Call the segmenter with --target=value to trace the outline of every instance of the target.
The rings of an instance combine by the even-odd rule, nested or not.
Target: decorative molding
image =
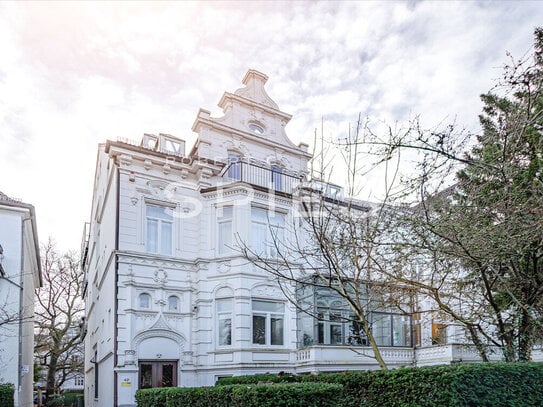
[[[278,299],[284,298],[284,295],[279,288],[268,284],[264,285],[260,285],[253,287],[251,291],[251,295],[255,297],[269,298]]]
[[[186,260],[172,258],[167,260],[163,258],[163,256],[140,252],[130,252],[125,251],[121,252],[118,252],[118,256],[119,262],[132,265],[137,265],[150,266],[167,269],[175,269],[176,271],[187,272],[197,271],[198,270],[193,261],[190,262]]]
[[[158,316],[158,317],[151,327],[147,328],[150,330],[168,330],[173,331],[173,330],[167,322],[162,313],[161,312]]]
[[[168,276],[166,271],[161,268],[157,269],[159,270],[155,270],[154,275],[154,281],[158,284],[163,285],[167,283],[168,281]]]
[[[217,265],[217,271],[222,274],[228,273],[231,269],[231,262],[229,261],[225,262],[222,262]]]
[[[132,164],[133,158],[131,155],[125,154],[121,154],[119,157],[119,162],[121,166],[129,166]]]

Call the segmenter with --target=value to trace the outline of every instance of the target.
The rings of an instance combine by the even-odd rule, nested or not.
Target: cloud
[[[1,190],[36,205],[41,238],[54,234],[62,247],[76,247],[82,223],[89,215],[97,143],[120,137],[139,138],[143,132],[168,132],[194,142],[191,126],[199,106],[211,110],[215,116],[222,112],[215,106],[224,90],[235,91],[248,67],[260,70],[270,76],[267,91],[283,110],[294,115],[286,130],[294,142],[311,142],[324,117],[324,131],[331,139],[343,136],[360,113],[376,120],[403,121],[420,113],[428,126],[455,118],[472,129],[478,129],[479,94],[488,90],[499,73],[507,50],[520,57],[531,45],[533,28],[542,21],[543,11],[537,2],[123,2],[47,2],[0,3],[0,156]]]

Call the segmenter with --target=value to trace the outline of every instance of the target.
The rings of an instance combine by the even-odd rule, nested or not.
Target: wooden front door
[[[177,387],[177,362],[173,361],[139,361],[139,388],[142,389],[158,387]]]

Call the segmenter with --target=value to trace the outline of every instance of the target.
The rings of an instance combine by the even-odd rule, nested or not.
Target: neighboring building
[[[15,391],[15,406],[25,407],[32,406],[33,396],[33,376],[34,322],[33,318],[35,289],[41,286],[41,269],[35,211],[33,206],[11,198],[0,192],[0,383],[10,383],[14,385]]]
[[[298,314],[295,306],[288,302],[272,277],[247,261],[233,246],[243,240],[254,250],[274,257],[274,247],[269,245],[271,232],[285,239],[299,203],[299,189],[309,184],[307,177],[310,155],[306,144],[294,145],[285,134],[285,127],[291,116],[281,111],[265,92],[266,75],[250,69],[243,79],[244,87],[232,93],[225,92],[219,103],[225,115],[214,119],[207,110],[200,109],[192,128],[199,136],[187,155],[184,141],[166,134],[145,134],[140,144],[127,140],[108,141],[99,145],[90,222],[85,226],[82,249],[82,265],[85,275],[83,293],[86,301],[85,342],[85,406],[135,406],[135,390],[148,387],[213,385],[218,377],[245,374],[286,371],[300,373],[378,368],[377,361],[363,353],[370,349],[357,323],[349,322],[349,308],[332,295],[315,290],[303,291],[303,300],[314,305],[314,312],[321,320]],[[373,312],[372,324],[384,358],[390,367],[453,362],[458,359],[477,360],[477,356],[453,344],[460,329],[417,316]],[[322,192],[334,199],[343,199],[340,187],[321,183]]]

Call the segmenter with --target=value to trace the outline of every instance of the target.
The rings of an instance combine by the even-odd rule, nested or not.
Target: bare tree
[[[81,295],[82,273],[79,266],[79,258],[75,252],[68,252],[60,255],[51,238],[42,248],[43,288],[37,293],[35,354],[42,359],[47,370],[46,379],[48,396],[61,386],[70,374],[83,371],[82,348],[82,343],[79,333],[78,325],[83,315],[84,305]]]
[[[358,148],[382,161],[401,156],[415,157],[417,172],[403,179],[397,193],[390,202],[397,207],[410,203],[408,210],[392,211],[387,233],[380,234],[379,257],[387,256],[393,260],[383,266],[381,272],[391,280],[416,289],[422,295],[432,299],[434,305],[454,322],[462,325],[483,359],[487,360],[492,348],[498,347],[507,361],[530,360],[533,346],[542,339],[543,295],[543,160],[543,105],[543,31],[537,28],[533,59],[514,61],[506,66],[503,78],[492,91],[482,96],[485,107],[480,119],[482,134],[472,134],[449,126],[440,130],[423,130],[416,120],[405,133],[389,132],[386,137],[372,132]]]
[[[487,361],[492,350],[498,347],[507,361],[530,360],[532,347],[543,338],[543,199],[543,30],[537,29],[533,60],[514,61],[506,67],[504,76],[493,91],[482,96],[485,107],[481,117],[482,133],[478,135],[466,131],[453,124],[425,130],[417,117],[404,127],[379,125],[377,130],[359,118],[355,131],[335,141],[344,158],[348,196],[360,195],[362,182],[374,172],[379,171],[383,192],[369,203],[336,196],[325,191],[331,186],[329,182],[308,183],[299,190],[299,216],[286,239],[270,219],[270,231],[274,256],[259,252],[245,242],[240,242],[241,250],[252,263],[276,277],[284,292],[300,310],[307,312],[292,286],[309,286],[331,290],[352,308],[381,368],[387,368],[379,352],[379,341],[374,338],[371,317],[375,310],[395,308],[406,314],[421,311],[440,315],[465,329],[466,336],[475,346],[483,360]],[[323,180],[333,169],[325,165],[321,156],[321,164],[312,174]]]
[[[286,225],[286,234],[273,218],[268,218],[269,230],[266,246],[255,247],[238,239],[238,247],[247,259],[259,268],[274,276],[289,301],[297,307],[298,311],[320,321],[349,323],[349,337],[343,340],[344,344],[353,345],[353,350],[375,359],[382,369],[387,369],[387,364],[381,354],[380,346],[388,346],[374,336],[374,328],[378,323],[375,316],[396,313],[408,317],[412,311],[412,294],[408,287],[383,278],[381,271],[384,267],[375,263],[389,260],[373,254],[389,210],[386,196],[379,205],[343,196],[342,188],[329,182],[328,178],[332,172],[331,164],[333,160],[327,159],[331,145],[329,144],[314,155],[311,172],[315,178],[302,184],[294,197],[292,223]],[[347,173],[347,194],[352,196],[359,190],[358,180],[366,171],[358,160],[357,146],[366,131],[360,118],[356,127],[349,136],[349,148],[340,150]],[[308,295],[329,299],[330,306],[327,311],[315,306],[315,299],[307,299]],[[303,339],[299,339],[301,346],[314,344],[311,333],[303,333]],[[354,345],[368,345],[371,351],[364,350]],[[386,165],[393,173],[397,173],[398,167]]]

